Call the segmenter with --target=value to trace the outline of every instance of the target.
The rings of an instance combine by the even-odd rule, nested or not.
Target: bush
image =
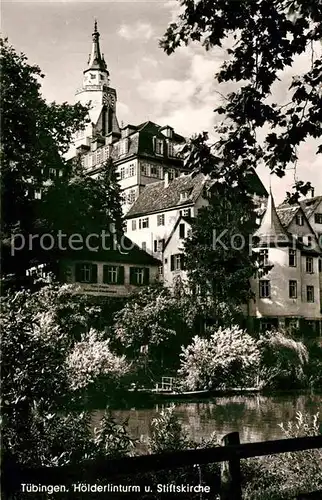
[[[282,331],[271,331],[261,335],[257,343],[261,356],[261,360],[259,373],[258,384],[266,388],[279,389],[299,388],[305,384],[305,368],[308,362],[309,358],[308,350],[302,342],[294,340],[291,336]]]
[[[179,372],[182,382],[182,387],[189,390],[208,389],[253,386],[255,381],[257,372],[260,362],[260,354],[255,340],[249,335],[237,326],[224,329],[220,328],[211,335],[209,339],[203,339],[199,337],[194,337],[192,343],[186,348],[182,348],[181,359],[181,366]]]
[[[84,413],[80,414],[72,410],[76,398],[73,389],[81,387],[85,388],[97,378],[110,374],[110,381],[114,383],[125,370],[124,360],[116,357],[109,349],[108,343],[96,332],[90,329],[92,319],[96,314],[97,308],[87,303],[86,299],[75,294],[73,287],[50,285],[35,293],[24,291],[9,294],[1,299],[2,349],[2,398],[3,402],[2,419],[2,450],[5,464],[9,462],[24,465],[32,466],[73,464],[78,465],[85,459],[96,455],[102,451],[101,443],[105,440],[104,453],[108,455],[111,444],[119,443],[118,448],[125,454],[128,450],[129,439],[123,434],[119,435],[119,428],[111,424],[111,418],[105,419],[102,425],[109,428],[108,434],[101,433],[101,438],[94,441],[90,433],[89,416]],[[82,351],[84,345],[90,348],[87,352]],[[127,444],[119,446],[123,438]]]
[[[275,455],[259,458],[250,459],[242,461],[242,468],[244,479],[243,490],[245,500],[281,500],[294,499],[298,494],[322,489],[322,454],[321,450],[309,450],[305,451]],[[287,422],[287,425],[279,424],[285,435],[285,437],[292,438],[304,436],[312,436],[321,434],[321,430],[319,422],[319,413],[312,418],[299,412],[296,415],[296,422]]]

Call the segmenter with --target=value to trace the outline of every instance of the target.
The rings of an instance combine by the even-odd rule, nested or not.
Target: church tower
[[[92,36],[92,47],[87,66],[83,73],[83,84],[81,88],[76,91],[76,100],[80,102],[84,105],[90,102],[91,106],[89,113],[91,123],[86,128],[84,131],[80,131],[77,135],[75,143],[76,148],[80,146],[88,144],[88,141],[98,137],[103,138],[110,134],[120,136],[120,130],[116,115],[116,110],[117,94],[115,89],[110,87],[109,72],[104,58],[104,54],[101,54],[100,45],[100,34],[97,28],[97,21],[95,20]]]

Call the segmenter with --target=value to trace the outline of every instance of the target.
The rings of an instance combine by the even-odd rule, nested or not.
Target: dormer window
[[[167,152],[169,157],[174,157],[175,155],[174,144],[172,142],[168,142],[167,145]]]
[[[161,139],[156,138],[155,141],[155,153],[159,155],[163,155],[163,151],[164,141]]]
[[[183,201],[189,199],[190,193],[191,195],[191,190],[185,190],[180,193],[180,201]]]
[[[304,224],[304,219],[302,214],[297,214],[296,217],[296,225],[301,226],[305,225]]]
[[[126,138],[124,139],[122,139],[119,144],[119,154],[120,156],[124,155],[128,153],[128,139]]]

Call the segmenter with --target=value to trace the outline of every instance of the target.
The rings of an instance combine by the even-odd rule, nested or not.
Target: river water
[[[227,433],[236,431],[240,433],[241,442],[253,442],[285,438],[285,435],[278,425],[282,422],[286,423],[291,420],[295,420],[297,412],[306,413],[311,416],[320,411],[320,419],[322,423],[322,395],[290,394],[267,396],[255,395],[219,397],[190,402],[175,402],[175,412],[185,428],[188,435],[198,442],[203,438],[209,438],[214,431],[220,440]],[[142,408],[133,408],[125,410],[117,410],[111,411],[117,422],[122,422],[128,418],[128,431],[131,437],[137,440],[137,451],[143,453],[147,451],[147,444],[150,434],[150,424],[160,411],[172,404],[168,402],[164,404],[152,405]],[[98,410],[93,412],[93,426],[97,425],[103,411]]]

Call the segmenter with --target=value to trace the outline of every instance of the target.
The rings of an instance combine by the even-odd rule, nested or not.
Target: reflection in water
[[[241,442],[253,442],[284,438],[285,436],[277,424],[295,419],[297,410],[312,415],[319,411],[322,416],[322,403],[320,395],[291,395],[264,396],[260,395],[237,396],[212,398],[208,400],[184,403],[176,402],[175,412],[186,429],[189,436],[198,442],[203,438],[209,438],[214,431],[220,440],[228,432],[239,431]],[[168,407],[170,403],[156,405],[152,408],[145,408],[126,410],[118,410],[112,412],[118,423],[129,417],[128,430],[130,436],[138,441],[137,447],[139,451],[144,453],[147,449],[147,444],[150,433],[150,424],[153,418],[163,409]],[[102,410],[93,412],[93,427],[98,423]]]

